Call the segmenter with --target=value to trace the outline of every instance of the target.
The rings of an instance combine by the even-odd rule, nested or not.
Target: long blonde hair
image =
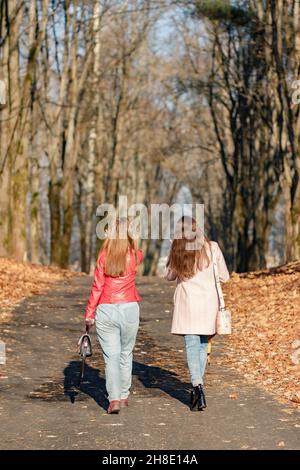
[[[126,274],[128,267],[128,256],[131,252],[134,256],[137,264],[137,248],[135,240],[130,236],[129,229],[129,220],[126,218],[117,218],[111,229],[107,234],[107,238],[104,243],[99,253],[97,264],[99,267],[100,257],[103,252],[106,253],[104,270],[105,274],[112,277],[117,277]]]

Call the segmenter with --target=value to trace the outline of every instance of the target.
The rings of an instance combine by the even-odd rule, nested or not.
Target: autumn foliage
[[[25,298],[41,293],[52,286],[59,281],[63,281],[79,274],[68,270],[34,264],[18,262],[8,258],[0,257],[0,320],[7,320],[12,309],[14,307]]]
[[[300,401],[300,350],[299,346],[300,332],[300,273],[293,269],[286,269],[284,274],[284,268],[280,274],[270,274],[266,271],[243,275],[233,274],[231,280],[225,289],[227,303],[233,313],[233,333],[228,340],[228,352],[222,359],[223,363],[240,371],[246,379],[253,382],[276,395],[278,399],[288,400],[299,405]]]

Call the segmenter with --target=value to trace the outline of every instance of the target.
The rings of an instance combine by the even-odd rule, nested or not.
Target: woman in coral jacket
[[[90,327],[96,322],[96,329],[97,337],[101,346],[105,363],[106,387],[109,401],[108,414],[119,414],[120,408],[128,407],[128,400],[132,379],[132,367],[133,351],[139,324],[139,303],[141,299],[136,289],[136,275],[137,267],[143,260],[143,252],[137,249],[135,242],[131,237],[128,231],[128,219],[117,219],[115,230],[111,230],[99,254],[93,282],[85,314],[86,325]]]

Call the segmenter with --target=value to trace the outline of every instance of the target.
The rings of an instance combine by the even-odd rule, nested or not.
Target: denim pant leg
[[[203,385],[204,375],[206,365],[207,357],[207,335],[184,335],[186,349],[187,359],[192,385],[196,386],[200,384]]]
[[[135,345],[136,337],[139,325],[139,305],[136,301],[131,303],[122,304],[119,306],[120,310],[121,339],[120,369],[121,377],[121,399],[125,399],[128,398],[132,381],[132,373],[133,351]]]
[[[96,328],[97,336],[101,346],[105,363],[106,388],[108,393],[108,397],[109,401],[120,400],[121,396],[121,382],[120,365],[121,343],[121,338],[120,327],[117,321],[117,312],[114,304],[102,304],[97,308],[96,323]]]
[[[200,335],[200,367],[202,380],[202,384],[204,382],[205,368],[206,370],[207,360],[208,340],[208,335]]]
[[[202,383],[202,379],[200,363],[200,337],[197,335],[184,335],[185,342],[186,352],[189,371],[190,373],[192,385],[194,386],[198,385]]]

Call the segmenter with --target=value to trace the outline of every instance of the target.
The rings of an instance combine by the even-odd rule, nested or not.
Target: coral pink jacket
[[[94,319],[96,307],[100,304],[124,303],[141,301],[141,299],[135,287],[137,264],[141,263],[143,259],[143,252],[139,249],[137,252],[137,256],[132,252],[128,253],[127,271],[125,275],[117,277],[106,276],[104,271],[106,254],[103,251],[100,256],[98,265],[95,270],[94,278],[85,314],[85,319],[87,320]]]

